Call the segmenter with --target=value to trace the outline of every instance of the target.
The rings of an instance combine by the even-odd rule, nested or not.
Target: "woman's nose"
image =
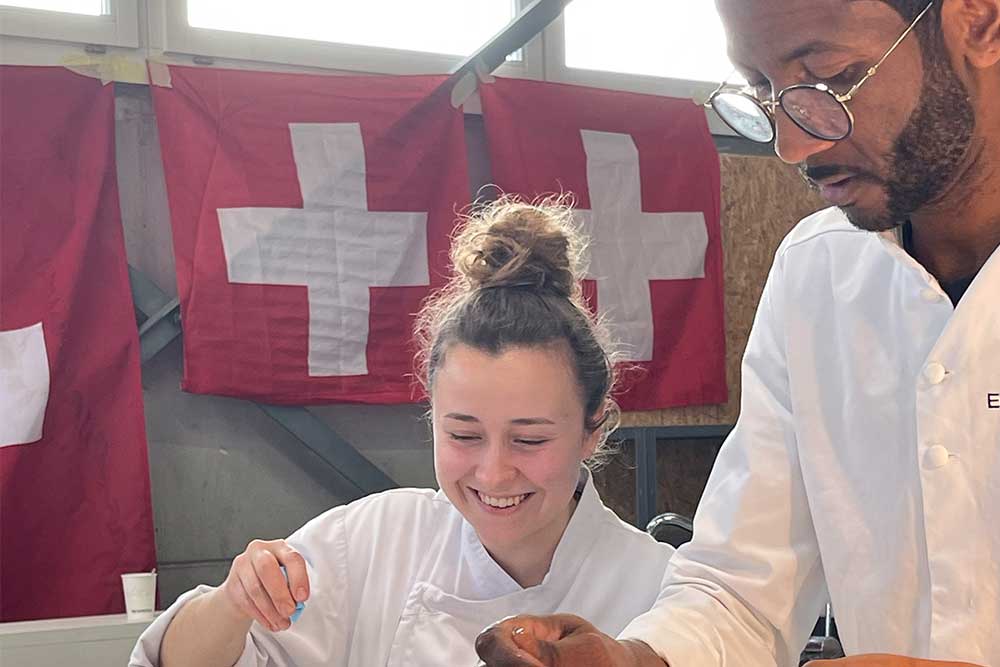
[[[477,477],[485,488],[490,491],[502,491],[504,484],[511,481],[517,477],[517,469],[513,462],[509,449],[503,442],[491,443],[483,451],[483,455],[477,465]]]
[[[789,164],[799,164],[805,162],[807,158],[831,148],[836,142],[826,141],[813,137],[798,126],[778,107],[775,111],[775,152],[781,160]]]

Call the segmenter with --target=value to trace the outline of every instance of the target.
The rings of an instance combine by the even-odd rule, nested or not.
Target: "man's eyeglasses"
[[[877,73],[879,68],[904,40],[935,3],[931,0],[895,42],[875,64],[866,71],[865,75],[844,94],[839,94],[824,83],[792,85],[780,91],[774,100],[761,100],[744,90],[728,89],[725,81],[713,92],[704,106],[714,109],[726,124],[741,136],[759,143],[771,143],[776,136],[774,114],[779,106],[793,123],[809,135],[824,141],[840,141],[850,136],[854,127],[854,117],[846,105],[864,84]]]

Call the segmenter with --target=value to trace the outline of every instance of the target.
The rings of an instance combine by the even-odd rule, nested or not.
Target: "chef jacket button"
[[[924,368],[924,376],[929,383],[935,385],[939,384],[944,380],[947,373],[945,367],[941,364],[937,362],[931,362]]]
[[[924,458],[924,464],[927,469],[936,469],[944,467],[948,464],[950,455],[949,451],[944,447],[940,445],[935,445],[930,447],[925,451]]]
[[[940,301],[942,297],[940,293],[932,288],[927,288],[921,291],[921,298],[926,302],[931,303],[935,303]]]

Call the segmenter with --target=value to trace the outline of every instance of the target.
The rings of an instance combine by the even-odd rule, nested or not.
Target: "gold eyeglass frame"
[[[847,105],[853,98],[861,87],[877,73],[880,67],[914,29],[934,4],[936,0],[930,1],[880,59],[865,72],[864,76],[845,93],[841,94],[833,90],[826,83],[806,84],[795,84],[782,89],[775,98],[768,100],[761,100],[744,89],[739,90],[727,89],[728,78],[717,87],[702,106],[713,109],[725,123],[742,137],[758,143],[771,143],[776,137],[775,113],[779,106],[794,124],[812,137],[825,141],[840,141],[851,136],[855,125],[854,117]],[[833,98],[841,107],[848,122],[847,131],[841,136],[825,136],[806,126],[782,106],[782,99],[787,92],[808,89],[818,91]],[[721,94],[738,95],[747,99],[763,111],[771,126],[771,137],[766,140],[756,139],[745,134],[727,120],[715,107],[715,102]]]

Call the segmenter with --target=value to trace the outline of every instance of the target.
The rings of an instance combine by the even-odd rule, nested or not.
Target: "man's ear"
[[[1000,64],[1000,0],[943,0],[941,11],[941,24],[947,41],[961,50],[967,63],[973,68],[988,69]]]

